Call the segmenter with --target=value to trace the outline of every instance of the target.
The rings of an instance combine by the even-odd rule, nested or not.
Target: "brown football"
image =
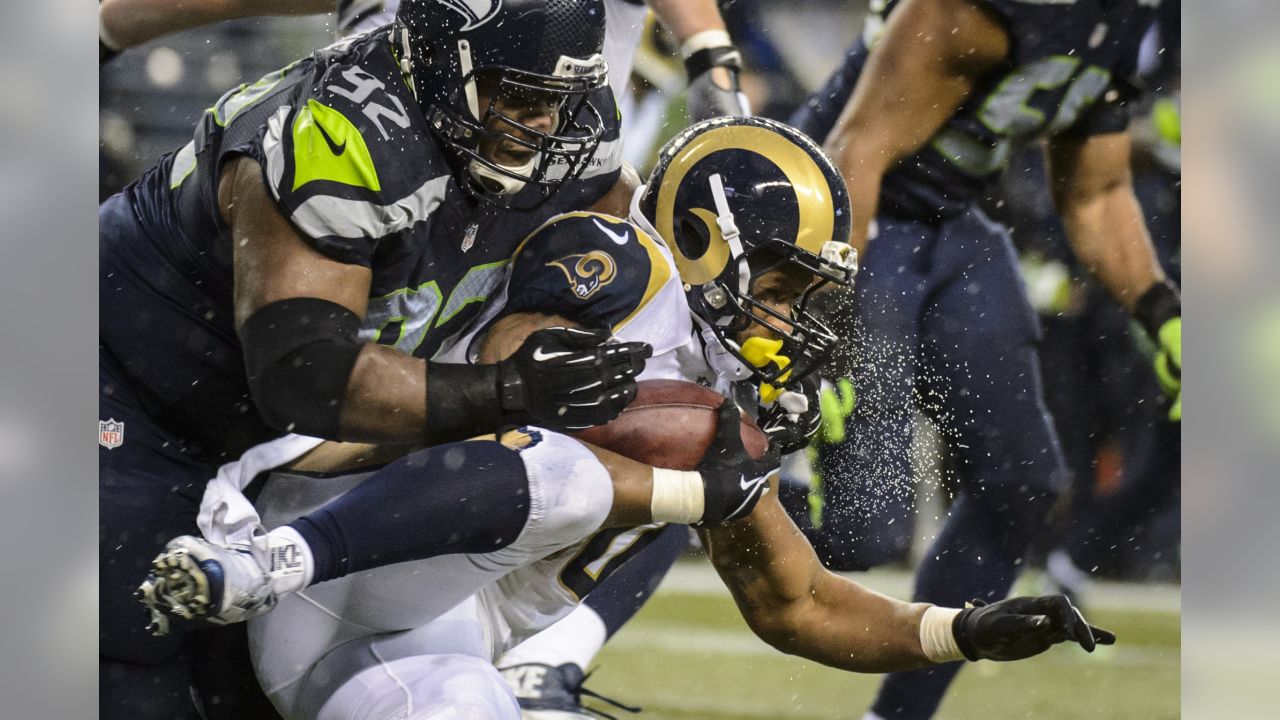
[[[695,383],[677,380],[648,380],[637,383],[637,396],[617,418],[605,425],[574,433],[577,438],[635,460],[658,467],[679,470],[695,470],[714,437],[718,410],[725,397],[719,393]],[[753,458],[762,457],[767,450],[768,439],[748,416],[740,414],[740,431],[744,446]]]

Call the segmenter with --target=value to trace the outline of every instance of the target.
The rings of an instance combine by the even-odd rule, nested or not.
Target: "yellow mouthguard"
[[[780,354],[783,344],[783,340],[761,337],[751,337],[741,345],[741,354],[753,367],[762,368],[772,363],[780,369],[786,368],[792,363],[789,358]],[[767,405],[772,403],[782,394],[782,389],[767,383],[760,383],[760,394],[762,403]],[[780,381],[784,382],[791,376],[789,371],[778,377]]]

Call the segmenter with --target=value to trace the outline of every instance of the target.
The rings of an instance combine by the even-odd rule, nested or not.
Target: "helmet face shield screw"
[[[727,304],[728,300],[727,295],[723,289],[713,283],[709,283],[704,289],[704,297],[709,306],[715,309],[721,309]]]

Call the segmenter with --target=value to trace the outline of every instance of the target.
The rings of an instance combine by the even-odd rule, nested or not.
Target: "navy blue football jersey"
[[[434,354],[443,339],[465,327],[500,280],[508,260],[524,237],[556,213],[589,206],[615,184],[619,174],[617,112],[607,87],[592,100],[607,122],[602,144],[585,172],[533,212],[504,211],[473,200],[457,185],[443,146],[435,139],[397,65],[386,28],[335,45],[223,96],[202,118],[190,143],[165,158],[100,210],[100,343],[105,361],[113,364],[150,416],[212,457],[224,457],[281,434],[263,423],[251,400],[233,316],[232,250],[229,230],[219,212],[217,189],[221,169],[228,160],[244,154],[261,164],[264,181],[283,214],[315,250],[337,261],[369,267],[373,277],[362,337],[425,358]]]
[[[1088,135],[1122,131],[1126,128],[1140,44],[1161,0],[979,0],[997,14],[1009,31],[1011,49],[1007,63],[979,80],[969,98],[922,149],[886,174],[881,191],[881,210],[886,213],[925,218],[955,215],[976,200],[1022,145],[1034,138],[1069,133]],[[850,95],[887,17],[898,1],[872,0],[872,12],[863,35],[850,49],[841,68],[792,120],[794,124],[815,138],[825,139]]]

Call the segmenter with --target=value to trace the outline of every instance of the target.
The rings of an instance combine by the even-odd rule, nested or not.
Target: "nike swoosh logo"
[[[740,477],[740,488],[743,490],[751,490],[767,480],[767,478],[763,477],[750,480],[744,475]]]
[[[345,139],[341,145],[336,144],[322,125],[318,122],[314,123],[334,156],[341,156],[345,151],[346,143]]]
[[[614,231],[608,227],[598,219],[593,219],[593,221],[601,231],[611,239],[616,245],[625,245],[629,240],[628,236],[625,231],[620,233]]]
[[[572,351],[562,351],[549,353],[545,352],[542,346],[535,348],[532,354],[533,361],[542,362],[565,356],[572,355]]]

